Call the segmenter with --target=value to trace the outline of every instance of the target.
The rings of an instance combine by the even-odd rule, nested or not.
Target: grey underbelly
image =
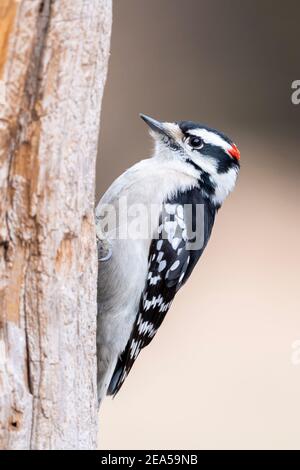
[[[133,325],[137,315],[141,296],[144,288],[147,275],[148,261],[148,248],[149,242],[144,240],[112,240],[112,256],[109,261],[99,262],[98,275],[98,324],[97,341],[99,346],[108,349],[111,353],[120,354],[125,348],[131,333]]]

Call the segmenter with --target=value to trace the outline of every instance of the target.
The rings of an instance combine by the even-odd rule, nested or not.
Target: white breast
[[[187,170],[187,165],[182,162],[168,159],[163,161],[158,157],[139,162],[117,178],[104,195],[96,208],[97,229],[98,233],[103,227],[99,218],[103,207],[108,204],[114,207],[117,215],[114,229],[106,234],[112,246],[112,257],[108,262],[99,263],[99,271],[98,290],[99,294],[98,305],[100,344],[109,343],[110,353],[118,354],[124,350],[130,335],[138,310],[139,301],[146,282],[148,266],[148,252],[153,233],[156,229],[162,202],[168,198],[174,196],[179,190],[183,191],[194,187],[197,183],[198,173],[192,168]],[[152,214],[151,220],[152,224],[145,238],[136,240],[114,238],[115,233],[120,226],[125,223],[124,214],[120,214],[119,201],[126,201],[128,209],[135,204],[142,204],[146,211]]]

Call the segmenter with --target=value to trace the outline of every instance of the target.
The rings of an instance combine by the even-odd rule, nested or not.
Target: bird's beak
[[[146,115],[142,114],[140,114],[140,116],[153,131],[160,134],[170,137],[170,134],[168,129],[163,123],[152,118]]]

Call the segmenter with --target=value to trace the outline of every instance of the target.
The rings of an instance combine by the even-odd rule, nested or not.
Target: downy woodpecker
[[[148,116],[140,115],[150,128],[155,142],[155,149],[153,157],[139,162],[118,177],[103,196],[96,209],[96,219],[98,238],[99,267],[98,272],[98,329],[97,333],[98,389],[99,402],[106,394],[115,395],[121,387],[140,351],[151,342],[170,307],[176,293],[187,280],[204,250],[209,239],[217,212],[227,196],[233,189],[238,175],[240,154],[235,144],[221,132],[203,125],[189,121],[169,122],[160,122]],[[137,227],[137,213],[142,221],[140,225],[148,228],[142,236],[137,236],[133,228]],[[105,245],[107,253],[102,253]]]

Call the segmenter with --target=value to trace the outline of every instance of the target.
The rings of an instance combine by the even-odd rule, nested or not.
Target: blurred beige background
[[[111,58],[102,116],[101,148],[98,164],[97,197],[101,195],[114,179],[130,165],[150,154],[151,142],[145,125],[137,116],[140,111],[163,120],[187,119],[202,122],[222,130],[235,140],[242,154],[242,168],[237,188],[219,213],[211,240],[191,279],[179,294],[153,342],[142,352],[120,392],[114,400],[106,399],[101,411],[101,447],[111,449],[236,449],[243,448],[300,449],[300,353],[293,349],[293,343],[300,339],[300,296],[299,289],[300,255],[299,245],[300,107],[291,104],[291,82],[300,78],[299,31],[300,2],[296,0],[184,0],[115,0]]]

